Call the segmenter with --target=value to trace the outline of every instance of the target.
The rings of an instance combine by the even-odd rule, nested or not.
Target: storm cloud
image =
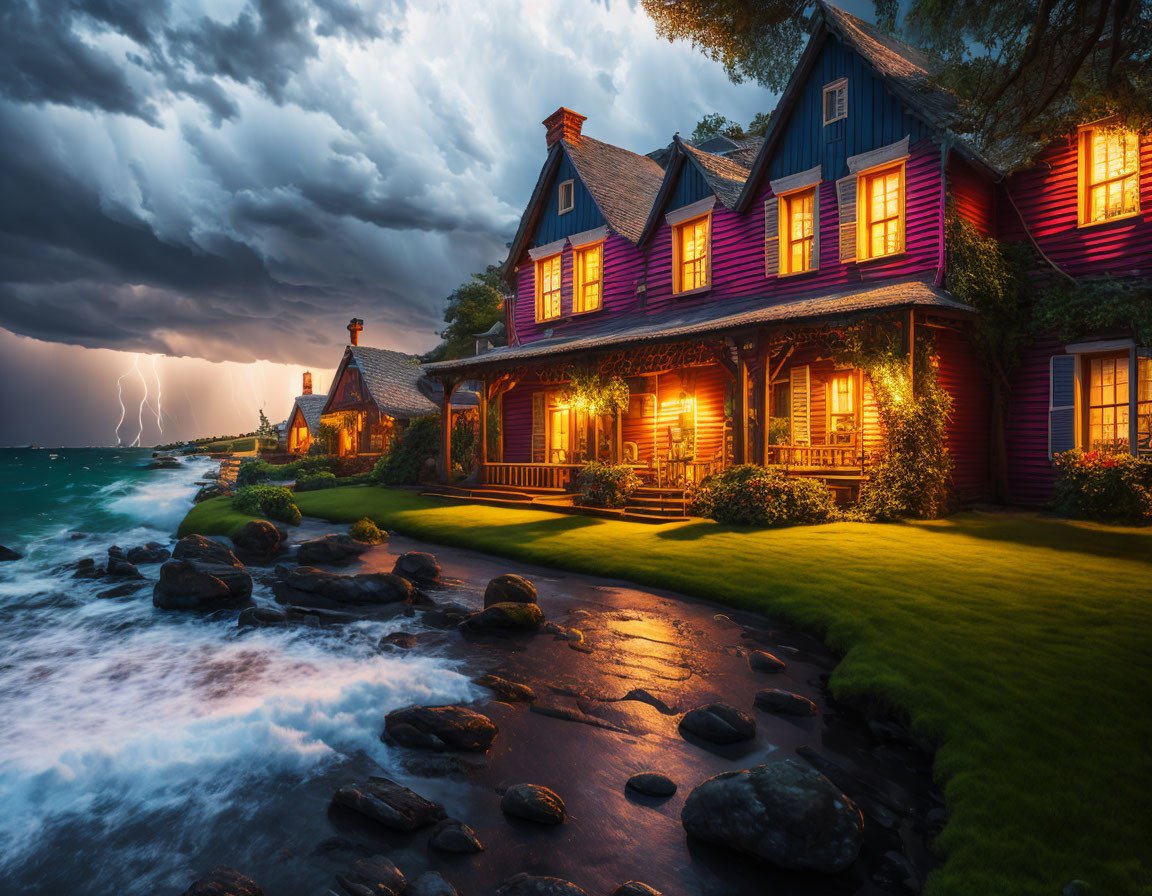
[[[0,261],[0,327],[22,336],[78,346],[232,361],[258,360],[332,367],[351,316],[365,318],[367,342],[417,352],[432,346],[442,322],[443,297],[472,273],[501,260],[544,156],[542,119],[562,103],[587,114],[590,134],[642,151],[657,147],[713,109],[744,121],[773,103],[759,88],[729,85],[720,68],[687,47],[661,42],[637,6],[588,2],[421,4],[392,0],[37,0],[9,0],[0,9]]]

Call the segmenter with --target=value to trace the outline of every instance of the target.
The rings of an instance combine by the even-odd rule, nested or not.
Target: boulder
[[[370,549],[372,545],[358,541],[346,534],[329,534],[319,538],[307,541],[299,545],[297,553],[297,562],[303,566],[314,566],[319,565],[348,566]]]
[[[385,720],[385,733],[402,746],[440,750],[453,750],[469,752],[486,752],[497,734],[497,726],[486,716],[460,706],[442,706],[436,707],[411,706],[388,713]]]
[[[0,562],[10,562],[22,559],[22,555],[15,551],[0,544]]]
[[[781,689],[766,689],[758,692],[755,697],[755,704],[757,708],[774,713],[797,716],[811,716],[817,714],[817,707],[814,702],[800,695]]]
[[[434,603],[426,609],[422,617],[422,622],[427,626],[443,629],[450,629],[455,628],[472,615],[472,610],[462,604],[455,602],[447,602],[439,604]]]
[[[340,788],[333,797],[333,802],[362,814],[392,830],[408,832],[434,824],[447,816],[441,804],[428,801],[413,791],[388,779],[371,776],[366,782],[349,784]]]
[[[409,551],[400,555],[395,562],[393,573],[406,579],[417,585],[426,585],[437,584],[440,580],[441,568],[435,557],[430,553],[415,551]]]
[[[180,461],[176,458],[171,456],[161,456],[154,459],[149,465],[149,469],[179,469],[181,465]]]
[[[399,896],[406,891],[406,881],[403,875],[393,863],[383,856],[378,855],[358,860],[348,872],[337,876],[337,882],[348,896]]]
[[[484,603],[485,608],[497,603],[537,603],[537,592],[535,587],[530,581],[516,574],[505,574],[491,579],[485,590]]]
[[[410,582],[398,576],[385,573],[370,573],[351,575],[343,575],[321,571],[313,567],[301,566],[294,568],[277,567],[278,580],[272,585],[275,598],[281,604],[302,604],[321,607],[348,605],[380,605],[411,601],[413,591]]]
[[[236,554],[243,561],[253,563],[268,563],[280,552],[282,545],[282,535],[273,523],[266,520],[252,520],[244,525],[232,539]]]
[[[587,896],[586,891],[568,881],[553,877],[535,876],[524,873],[520,873],[505,881],[496,891],[497,896]]]
[[[72,578],[77,579],[86,579],[97,578],[105,575],[105,569],[102,567],[97,567],[93,558],[83,558],[77,562]]]
[[[424,873],[412,883],[406,892],[406,896],[458,896],[458,891],[437,872],[430,871]]]
[[[629,881],[619,886],[613,891],[612,896],[663,896],[660,892],[645,884],[635,881]]]
[[[764,651],[754,650],[748,656],[748,662],[749,666],[753,671],[768,672],[773,673],[782,671],[786,668],[786,664],[775,656]]]
[[[126,560],[132,564],[139,565],[157,563],[161,563],[171,558],[171,551],[159,543],[155,542],[150,542],[145,545],[132,548],[126,553]]]
[[[394,648],[405,649],[412,649],[418,642],[418,636],[412,633],[403,631],[397,631],[384,636],[378,643],[378,649],[390,649]]]
[[[682,733],[688,733],[711,743],[720,744],[730,744],[748,740],[754,738],[756,729],[755,722],[752,716],[726,704],[713,703],[695,708],[684,715],[678,725]]]
[[[239,567],[243,565],[228,546],[222,542],[211,539],[201,535],[189,535],[179,540],[172,551],[172,558],[178,560],[193,560]]]
[[[274,608],[254,606],[246,608],[240,612],[237,622],[238,627],[254,627],[285,626],[288,622],[288,614]]]
[[[193,499],[193,503],[199,503],[203,501],[218,497],[231,495],[232,491],[227,482],[212,482],[201,487]]]
[[[463,854],[477,853],[484,849],[471,827],[458,820],[449,818],[438,823],[432,833],[429,843],[432,847],[444,852]]]
[[[208,876],[194,883],[184,892],[183,896],[263,896],[264,891],[253,881],[249,878],[232,869],[222,866],[217,868]]]
[[[728,772],[707,780],[693,790],[684,804],[680,819],[689,836],[734,850],[787,869],[832,872],[844,870],[854,862],[861,847],[862,815],[856,805],[817,770],[789,759],[744,771]]]
[[[543,786],[530,784],[519,784],[508,788],[501,801],[501,810],[508,815],[542,824],[557,825],[563,823],[567,817],[566,808],[561,798],[553,791]]]
[[[676,783],[663,774],[652,772],[634,774],[628,781],[626,787],[648,796],[657,797],[668,797],[674,794],[677,789]]]
[[[544,622],[543,613],[536,604],[522,603],[498,603],[468,617],[460,626],[466,630],[476,632],[495,631],[505,633],[520,631],[538,631]]]
[[[252,590],[252,577],[239,565],[222,564],[196,560],[174,559],[163,564],[160,569],[160,577],[153,590],[153,604],[157,607],[167,609],[198,610],[214,610],[238,605],[250,601]]]
[[[509,681],[494,675],[489,674],[472,679],[473,683],[491,690],[503,702],[534,702],[536,698],[535,691],[529,686],[519,683]]]
[[[112,576],[126,578],[143,578],[136,566],[127,560],[117,557],[109,557],[107,568],[107,575]]]
[[[126,559],[127,555],[125,549],[117,545],[113,545],[108,548],[108,555],[110,559]]]

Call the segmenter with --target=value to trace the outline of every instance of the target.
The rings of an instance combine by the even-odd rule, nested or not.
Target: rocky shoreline
[[[156,607],[235,613],[240,626],[354,626],[359,619],[404,618],[404,627],[382,639],[377,649],[405,656],[429,652],[458,658],[476,670],[476,700],[448,707],[381,707],[380,731],[403,774],[375,769],[370,762],[332,794],[314,843],[290,846],[328,885],[285,878],[265,868],[258,874],[222,856],[186,894],[454,894],[693,894],[905,894],[918,892],[933,861],[928,845],[944,823],[943,800],[931,785],[931,753],[895,721],[871,719],[830,699],[825,683],[836,661],[815,639],[758,617],[672,594],[510,563],[464,550],[426,547],[396,536],[381,546],[363,545],[315,521],[291,536],[266,522],[252,524],[230,545],[195,535],[181,540],[163,563],[153,594]],[[253,600],[253,579],[275,595],[276,604]]]

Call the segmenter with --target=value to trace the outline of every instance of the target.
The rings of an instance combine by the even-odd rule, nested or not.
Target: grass
[[[193,506],[178,528],[177,534],[180,538],[190,534],[221,535],[233,538],[247,522],[258,518],[232,509],[231,497],[219,497],[204,501]]]
[[[947,800],[949,821],[937,844],[946,861],[929,879],[926,892],[935,896],[1056,896],[1070,879],[1084,879],[1093,894],[1152,894],[1152,759],[1152,715],[1148,690],[1152,675],[1152,530],[1109,527],[1020,514],[962,514],[942,521],[888,525],[842,523],[774,530],[743,530],[703,521],[658,526],[466,504],[369,487],[332,489],[296,495],[302,513],[346,524],[367,516],[383,527],[434,542],[463,546],[525,561],[664,587],[790,620],[817,632],[844,657],[830,681],[836,696],[878,699],[906,713],[916,731],[938,741],[935,768]],[[180,531],[219,531],[236,525],[235,514],[208,501],[195,507]]]

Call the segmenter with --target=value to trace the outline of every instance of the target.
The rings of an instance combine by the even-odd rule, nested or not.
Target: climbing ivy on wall
[[[618,376],[604,376],[598,370],[573,367],[568,370],[569,382],[561,391],[561,400],[572,407],[581,410],[586,410],[593,417],[614,414],[618,411],[626,411],[629,405],[630,391],[626,382]]]
[[[1036,332],[1055,332],[1064,343],[1077,341],[1094,332],[1118,329],[1130,331],[1139,344],[1152,346],[1152,282],[1136,283],[1120,281],[1110,277],[1102,280],[1082,282],[1060,282],[1046,289],[1042,302],[1037,303],[1033,323]]]

